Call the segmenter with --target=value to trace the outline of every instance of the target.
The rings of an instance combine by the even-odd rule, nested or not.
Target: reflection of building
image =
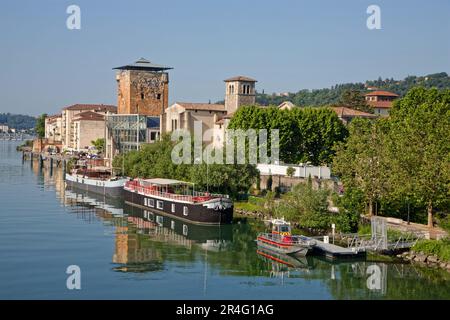
[[[400,96],[391,92],[377,90],[379,91],[368,92],[365,97],[367,104],[373,107],[375,115],[380,115],[385,116],[389,115],[389,111],[392,106],[394,100]]]

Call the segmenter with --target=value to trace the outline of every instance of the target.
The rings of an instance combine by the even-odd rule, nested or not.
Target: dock
[[[327,243],[316,238],[314,238],[316,244],[314,247],[314,252],[320,255],[324,255],[327,258],[331,259],[346,258],[350,258],[363,257],[367,254],[365,250],[355,250],[355,248],[347,248],[336,245],[335,244]]]

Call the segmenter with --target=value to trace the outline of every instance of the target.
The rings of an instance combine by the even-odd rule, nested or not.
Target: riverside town
[[[409,29],[394,18],[403,16],[402,1],[365,4],[351,0],[342,5],[323,0],[321,6],[309,1],[267,1],[247,7],[239,1],[176,1],[172,4],[137,0],[130,3],[94,3],[82,0],[69,6],[46,1],[21,7],[20,2],[7,4],[0,15],[2,46],[3,75],[0,79],[0,209],[1,300],[77,300],[177,300],[165,313],[178,317],[281,316],[276,300],[450,300],[450,47],[442,43],[448,29],[449,2],[424,3],[409,9]],[[39,24],[27,21],[27,10],[32,10]],[[20,29],[14,28],[11,19],[24,23]],[[203,300],[220,300],[210,304]]]

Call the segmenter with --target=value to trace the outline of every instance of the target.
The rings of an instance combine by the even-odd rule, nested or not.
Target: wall
[[[310,175],[312,178],[317,177],[321,179],[331,179],[331,171],[329,167],[323,166],[319,167],[313,166],[305,166],[285,165],[263,164],[258,164],[257,167],[259,171],[260,171],[262,175],[280,175],[287,176],[286,172],[288,167],[293,167],[295,170],[294,177],[301,178],[308,178]]]

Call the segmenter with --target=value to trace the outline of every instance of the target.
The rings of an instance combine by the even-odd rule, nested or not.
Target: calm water
[[[284,264],[273,261],[265,252],[257,252],[254,240],[257,232],[263,230],[263,226],[255,221],[237,220],[232,226],[214,227],[203,227],[186,224],[124,205],[119,201],[105,201],[100,197],[65,189],[61,171],[39,170],[37,163],[22,162],[20,154],[15,151],[17,143],[0,141],[0,299],[48,299],[52,298],[71,299],[349,299],[450,299],[450,277],[446,271],[423,269],[404,264],[357,261],[330,262],[316,257],[298,260],[275,257],[284,260]],[[66,286],[66,267],[77,264],[81,270],[81,290],[68,290]]]

